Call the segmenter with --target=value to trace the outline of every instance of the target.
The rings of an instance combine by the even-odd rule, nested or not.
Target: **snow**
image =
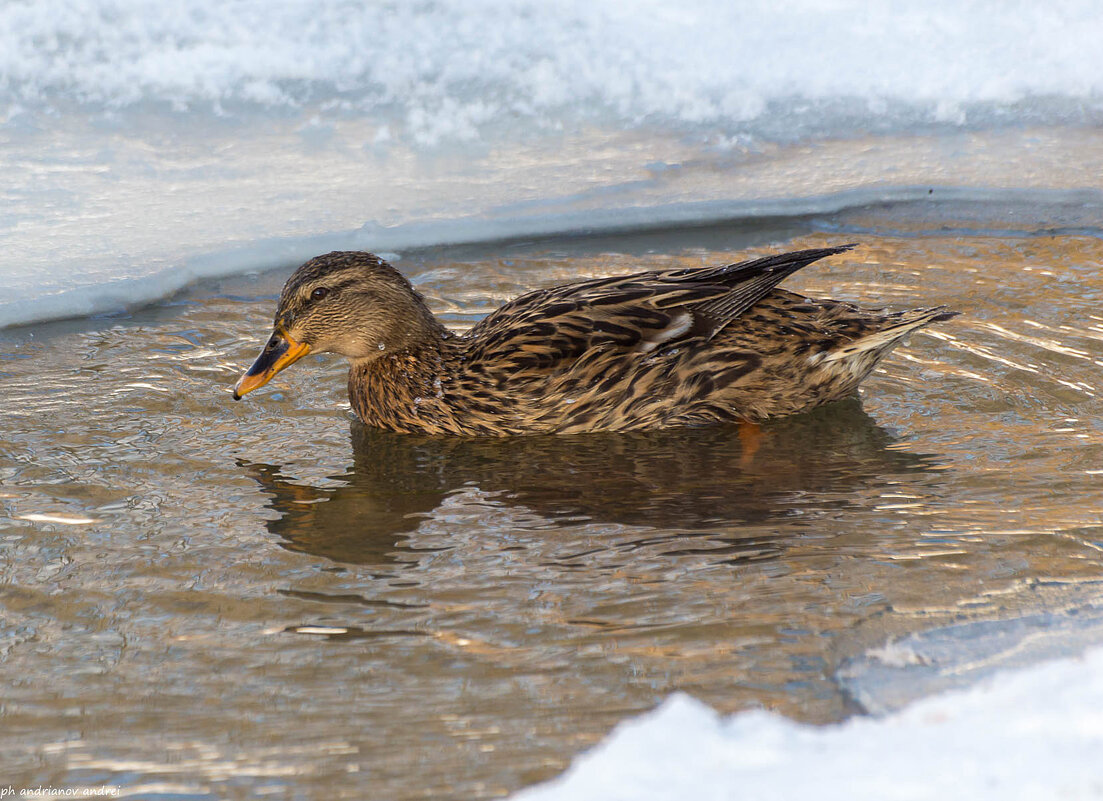
[[[897,800],[996,801],[1103,798],[1103,648],[1083,656],[996,675],[976,686],[926,698],[884,717],[855,717],[838,724],[823,726],[804,725],[764,711],[748,711],[724,718],[704,704],[684,694],[672,695],[650,714],[619,724],[603,743],[578,758],[563,777],[514,795],[514,801],[682,801],[732,801],[739,799]]]
[[[227,114],[240,105],[293,109],[316,104],[323,114],[343,110],[397,123],[404,136],[424,144],[478,138],[483,127],[508,120],[525,130],[595,120],[612,124],[734,128],[739,135],[790,132],[804,137],[830,127],[891,126],[1045,116],[1079,122],[1103,108],[1103,18],[1090,0],[1008,6],[994,2],[938,0],[905,7],[852,0],[642,0],[630,4],[611,0],[458,0],[378,3],[239,0],[161,3],[148,0],[25,0],[0,6],[0,96],[26,107],[88,105],[117,109],[149,102],[176,109],[211,108]]]

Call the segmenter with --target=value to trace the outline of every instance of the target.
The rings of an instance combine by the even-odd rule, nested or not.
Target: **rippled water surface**
[[[602,238],[499,244],[408,253],[396,263],[458,330],[522,290],[581,277],[676,265],[715,264],[751,253],[861,241],[860,249],[813,266],[786,284],[797,291],[898,307],[948,304],[965,314],[912,337],[867,383],[862,399],[768,425],[755,442],[730,427],[656,433],[469,441],[400,436],[363,429],[350,418],[339,359],[308,359],[238,404],[229,389],[265,339],[275,296],[290,270],[199,286],[165,303],[129,315],[0,331],[0,581],[0,743],[7,784],[117,786],[142,797],[467,799],[499,796],[553,775],[623,718],[650,708],[674,689],[687,690],[725,712],[764,706],[803,721],[831,722],[872,708],[854,666],[890,641],[930,630],[1028,620],[1051,628],[1097,607],[1103,595],[1103,311],[1103,243],[1081,211],[1050,208],[1037,226],[1028,207],[989,208],[931,204],[853,210],[833,217]],[[936,677],[1010,662],[1019,645],[974,653],[965,637],[957,661]],[[926,673],[905,696],[937,688]]]

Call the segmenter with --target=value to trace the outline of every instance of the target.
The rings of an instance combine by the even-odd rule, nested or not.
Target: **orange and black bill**
[[[264,385],[278,373],[310,352],[310,346],[295,341],[280,327],[271,337],[254,363],[239,380],[234,388],[233,394],[234,400],[239,400],[246,394]]]

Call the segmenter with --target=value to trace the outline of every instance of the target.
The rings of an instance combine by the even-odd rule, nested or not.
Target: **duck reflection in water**
[[[403,535],[413,531],[455,491],[473,486],[499,504],[526,510],[546,521],[549,537],[558,526],[593,522],[645,527],[654,531],[640,542],[652,544],[669,538],[676,553],[686,553],[686,535],[703,537],[701,551],[735,560],[768,558],[783,548],[783,535],[764,535],[759,524],[801,514],[801,509],[845,506],[855,491],[887,485],[902,474],[931,470],[931,458],[890,447],[895,440],[867,415],[856,398],[766,425],[753,443],[741,437],[737,426],[611,434],[528,436],[497,439],[473,439],[403,435],[352,424],[353,463],[336,488],[315,488],[287,481],[277,465],[242,463],[272,498],[268,505],[280,515],[266,524],[286,548],[350,564],[391,565],[414,550],[403,545]]]

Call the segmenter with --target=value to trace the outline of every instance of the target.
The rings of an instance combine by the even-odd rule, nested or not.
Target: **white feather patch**
[[[905,337],[927,321],[917,320],[904,325],[896,325],[892,327],[869,335],[830,352],[814,354],[808,358],[810,363],[815,364],[822,362],[832,362],[852,359],[864,353],[881,349],[886,347]]]
[[[693,316],[687,312],[683,312],[672,319],[667,326],[652,333],[645,339],[641,341],[638,349],[643,352],[651,352],[662,344],[672,340],[686,333],[693,325]]]

